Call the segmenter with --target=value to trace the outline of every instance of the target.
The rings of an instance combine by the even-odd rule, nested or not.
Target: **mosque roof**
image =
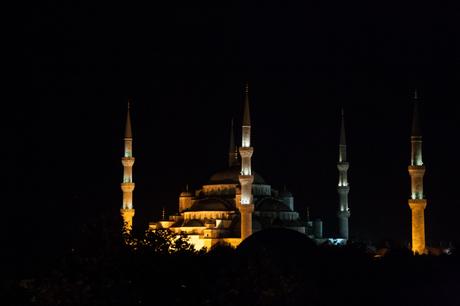
[[[261,200],[257,203],[256,210],[261,211],[278,211],[276,212],[283,211],[291,211],[287,205],[283,202],[274,198],[268,197],[270,198],[265,198]]]
[[[196,219],[192,219],[190,220],[186,220],[182,226],[187,227],[203,227],[204,225],[202,221]]]
[[[241,217],[238,213],[233,219],[230,228],[236,233],[240,233],[241,227]],[[256,232],[262,229],[263,227],[262,221],[260,217],[254,214],[252,216],[252,223],[253,231]]]
[[[224,200],[217,198],[206,198],[198,200],[191,206],[190,211],[223,211],[232,210],[230,204],[228,203]]]
[[[217,172],[212,175],[209,181],[209,184],[239,184],[239,176],[241,171],[241,167],[238,165],[231,167]],[[259,175],[257,173],[253,173],[254,175],[254,184],[265,184],[265,180]]]
[[[192,197],[192,194],[191,193],[187,191],[184,191],[180,193],[180,196],[183,197]]]
[[[279,193],[279,197],[293,197],[292,193],[291,192],[287,190],[284,190]]]

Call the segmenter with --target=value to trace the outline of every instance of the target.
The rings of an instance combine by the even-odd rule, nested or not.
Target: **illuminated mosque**
[[[347,158],[347,151],[343,109],[342,113],[337,167],[338,171],[338,208],[337,213],[338,233],[336,238],[323,238],[321,219],[310,220],[308,215],[303,219],[295,208],[293,194],[285,189],[280,191],[274,188],[259,174],[252,170],[251,159],[254,149],[251,145],[251,124],[248,86],[244,91],[244,102],[241,146],[235,146],[233,120],[231,125],[227,168],[213,174],[207,182],[195,191],[187,190],[181,193],[178,198],[178,214],[167,216],[163,213],[162,220],[149,223],[149,230],[168,229],[177,234],[186,234],[197,250],[205,246],[208,250],[216,244],[227,244],[235,247],[254,232],[269,228],[286,228],[305,234],[319,244],[327,241],[337,244],[345,244],[349,238],[349,223],[350,211],[348,205],[348,195],[350,188],[347,176],[349,165]],[[409,171],[412,181],[412,196],[409,203],[412,213],[412,250],[420,254],[426,252],[425,244],[424,211],[427,202],[423,197],[423,176],[425,169],[421,159],[422,143],[418,117],[417,103],[415,103],[413,126],[411,139],[412,147],[412,156]],[[132,174],[134,159],[132,147],[133,140],[129,106],[128,105],[124,142],[124,154],[122,161],[124,172],[121,188],[123,192],[123,201],[121,213],[127,231],[131,230],[135,211],[133,207],[133,191],[135,187]]]
[[[278,190],[274,188],[259,174],[252,170],[251,159],[254,149],[251,145],[251,125],[248,86],[244,91],[244,103],[241,146],[237,146],[234,139],[233,122],[230,133],[228,159],[228,167],[211,175],[209,181],[193,192],[187,189],[178,196],[178,214],[163,217],[160,221],[150,222],[149,228],[153,230],[158,229],[168,229],[178,234],[186,233],[196,248],[205,247],[209,248],[218,243],[225,243],[236,247],[243,240],[254,232],[264,229],[274,227],[291,229],[305,234],[318,242],[327,241],[322,232],[322,222],[319,218],[310,222],[309,217],[302,219],[299,213],[295,208],[293,194],[287,190]],[[134,160],[132,146],[133,141],[130,114],[128,109],[125,131],[124,144],[124,155],[122,159],[124,170],[123,182],[121,186],[123,193],[123,204],[121,212],[125,225],[129,230],[132,226],[132,220],[134,212],[132,196],[135,185],[132,178]],[[348,165],[346,157],[346,148],[343,112],[339,150],[339,160],[338,164],[339,176],[338,190],[340,199],[338,215],[339,223],[339,236],[334,242],[344,243],[348,238],[348,219],[350,215],[348,207],[348,196],[349,188],[347,178]]]

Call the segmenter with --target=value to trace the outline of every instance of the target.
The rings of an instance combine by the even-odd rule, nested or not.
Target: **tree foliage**
[[[136,235],[132,233],[124,232],[123,237],[125,243],[133,252],[144,253],[152,253],[158,255],[187,254],[192,255],[205,254],[205,249],[198,250],[190,243],[189,238],[186,234],[177,234],[167,229],[159,229],[157,230],[148,230],[140,235]]]

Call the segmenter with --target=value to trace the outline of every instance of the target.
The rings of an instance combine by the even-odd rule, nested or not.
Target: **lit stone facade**
[[[179,197],[179,213],[170,216],[165,220],[150,223],[150,229],[167,228],[178,234],[185,233],[190,237],[190,241],[198,248],[205,247],[209,248],[218,243],[227,243],[236,247],[242,240],[242,234],[248,236],[247,227],[251,221],[251,232],[271,227],[280,227],[289,228],[306,234],[308,230],[307,222],[301,220],[299,214],[285,203],[294,203],[294,198],[288,191],[280,192],[272,187],[259,175],[253,172],[254,176],[251,191],[252,205],[241,205],[240,172],[240,165],[238,164],[213,174],[207,183],[193,192],[182,192]],[[250,221],[244,219],[245,215],[251,217]],[[250,211],[243,211],[249,207]]]
[[[425,236],[425,219],[424,212],[427,205],[427,201],[424,197],[423,186],[423,180],[425,172],[425,166],[422,160],[422,136],[421,131],[417,96],[415,96],[414,106],[413,121],[411,139],[411,164],[408,168],[409,174],[411,178],[411,198],[408,202],[411,210],[412,238],[412,251],[418,254],[422,254],[426,253]]]

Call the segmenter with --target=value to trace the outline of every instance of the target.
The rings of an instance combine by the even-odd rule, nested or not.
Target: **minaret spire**
[[[128,99],[127,114],[125,129],[125,139],[130,138],[128,139],[132,139],[132,130],[131,126],[130,111],[131,105],[130,107],[130,102]]]
[[[414,92],[414,102],[411,137],[411,163],[408,169],[411,179],[411,199],[409,199],[409,205],[411,210],[412,236],[412,251],[418,254],[422,254],[426,252],[425,237],[425,228],[424,211],[428,201],[424,198],[423,187],[423,179],[425,172],[425,166],[422,159],[422,138],[419,105],[419,101],[417,91]]]
[[[346,151],[346,142],[345,125],[344,114],[344,110],[342,107],[341,112],[341,129],[340,133],[339,152],[339,162],[345,161],[347,160]]]
[[[348,220],[350,216],[350,211],[348,205],[348,195],[350,188],[348,181],[348,174],[349,164],[347,161],[346,148],[347,150],[345,133],[344,112],[342,107],[341,114],[341,126],[339,146],[339,160],[337,166],[339,173],[338,191],[339,197],[339,210],[337,215],[339,220],[339,238],[349,239],[349,224]]]
[[[421,127],[420,117],[419,110],[419,104],[417,91],[415,89],[414,97],[413,116],[412,123],[412,127],[411,136],[422,136]]]
[[[130,103],[128,100],[128,105],[126,123],[125,127],[124,148],[124,156],[122,157],[123,173],[123,181],[121,184],[121,188],[123,192],[123,201],[121,211],[120,211],[123,219],[124,225],[123,230],[129,232],[132,228],[132,221],[135,211],[133,208],[133,191],[135,187],[133,180],[132,171],[133,165],[135,160],[132,153],[132,144],[133,140],[132,135],[130,113]]]
[[[248,84],[246,83],[244,94],[244,110],[242,126],[242,146],[238,149],[241,156],[241,173],[239,178],[241,189],[240,203],[237,204],[240,211],[241,221],[241,239],[243,240],[252,234],[252,214],[254,210],[254,207],[252,191],[252,185],[255,177],[252,175],[251,160],[253,152],[253,147],[251,147],[251,125],[249,109]]]
[[[245,83],[244,96],[244,107],[243,122],[243,126],[251,126],[250,114],[249,101],[249,97],[248,82]]]
[[[238,161],[238,153],[237,149],[235,145],[234,130],[234,121],[232,117],[231,123],[230,134],[228,158],[229,158],[228,162],[228,166],[231,167],[237,165]]]

